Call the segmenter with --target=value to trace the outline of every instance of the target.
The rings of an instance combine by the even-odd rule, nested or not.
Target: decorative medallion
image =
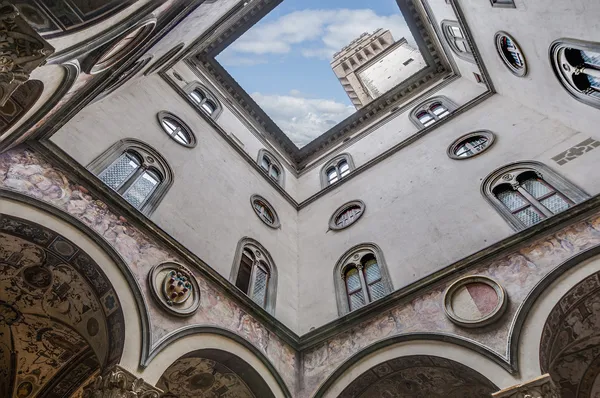
[[[462,278],[452,284],[446,291],[444,297],[444,306],[445,312],[451,321],[461,326],[472,328],[486,326],[498,320],[503,314],[507,306],[507,296],[503,288],[496,282],[488,277],[475,275]]]
[[[173,314],[179,316],[187,316],[191,315],[198,309],[200,302],[200,290],[196,279],[192,272],[182,265],[175,263],[163,263],[153,268],[149,275],[149,281],[154,297],[164,309]]]
[[[23,269],[22,274],[23,280],[31,287],[38,289],[46,289],[52,285],[52,272],[47,268],[38,265],[34,265]]]

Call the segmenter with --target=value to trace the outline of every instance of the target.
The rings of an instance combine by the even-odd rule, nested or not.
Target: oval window
[[[179,118],[168,112],[160,111],[157,116],[160,124],[163,129],[173,140],[182,145],[190,148],[196,146],[196,139],[190,128]]]
[[[492,145],[495,138],[494,134],[488,131],[479,131],[470,133],[461,137],[452,144],[448,149],[448,155],[450,158],[459,160],[473,157],[484,151]]]
[[[251,198],[251,204],[254,211],[261,221],[272,228],[276,228],[280,227],[280,223],[277,214],[272,206],[262,197],[258,195],[253,195]]]
[[[511,36],[504,32],[498,32],[495,37],[496,48],[500,57],[511,72],[517,76],[522,77],[526,75],[527,69],[526,61],[520,48],[516,42]]]
[[[347,203],[342,206],[336,210],[330,219],[329,224],[329,228],[332,230],[340,230],[348,227],[356,222],[363,215],[365,210],[365,203],[359,200],[355,200]]]

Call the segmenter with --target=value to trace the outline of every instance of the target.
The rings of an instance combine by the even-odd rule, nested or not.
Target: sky
[[[333,55],[364,32],[372,33],[379,28],[390,29],[396,41],[405,36],[409,42],[414,42],[395,0],[285,0],[252,28],[217,56],[217,61],[222,64],[229,73],[252,97],[298,147],[302,147],[355,112],[354,108],[330,66]]]

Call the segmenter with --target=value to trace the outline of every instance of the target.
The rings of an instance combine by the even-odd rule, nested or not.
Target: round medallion
[[[496,281],[484,276],[469,276],[460,279],[451,285],[446,291],[444,298],[444,308],[447,316],[455,323],[461,326],[468,327],[481,327],[493,323],[501,317],[507,306],[507,296],[503,288]]]
[[[200,290],[196,279],[192,273],[184,266],[176,263],[163,263],[153,268],[149,275],[149,281],[154,297],[163,308],[174,315],[183,316],[187,316],[191,315],[198,309],[200,302]]]
[[[52,272],[47,268],[36,265],[25,268],[22,271],[22,276],[24,281],[31,287],[38,289],[46,289],[52,285]]]

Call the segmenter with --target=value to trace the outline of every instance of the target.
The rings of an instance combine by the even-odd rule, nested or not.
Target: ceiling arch
[[[90,256],[64,237],[42,226],[23,219],[1,214],[0,219],[0,361],[3,365],[0,374],[0,396],[13,396],[24,398],[37,396],[54,397],[70,396],[73,391],[100,367],[109,366],[118,362],[123,351],[124,331],[124,320],[119,301],[110,282]]]

